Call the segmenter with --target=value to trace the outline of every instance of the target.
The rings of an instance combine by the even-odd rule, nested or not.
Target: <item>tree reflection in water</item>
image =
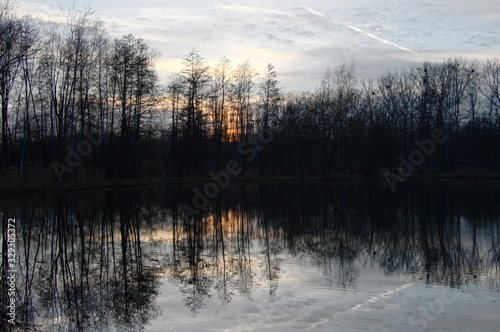
[[[500,291],[499,206],[496,200],[500,190],[498,185],[409,182],[399,187],[396,196],[378,182],[346,185],[336,185],[317,182],[267,183],[259,185],[234,185],[212,201],[209,209],[195,216],[184,215],[179,203],[190,204],[192,188],[183,187],[117,192],[96,192],[45,197],[7,197],[0,202],[2,227],[1,302],[7,303],[7,264],[6,230],[7,218],[15,217],[18,221],[17,321],[23,323],[18,330],[85,331],[141,331],[161,310],[155,302],[161,280],[177,285],[185,305],[195,314],[202,309],[208,298],[215,297],[224,305],[229,305],[237,297],[251,298],[253,291],[262,285],[268,286],[270,298],[276,296],[280,280],[282,261],[288,257],[321,268],[331,288],[355,288],[360,273],[367,268],[381,269],[385,275],[401,274],[414,282],[446,284],[457,289],[481,280],[494,291]],[[2,312],[2,324],[7,317]]]

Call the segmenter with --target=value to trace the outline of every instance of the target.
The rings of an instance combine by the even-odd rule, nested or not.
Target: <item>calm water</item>
[[[23,325],[17,330],[64,331],[450,331],[497,331],[500,324],[500,182],[470,183],[414,182],[402,184],[394,194],[381,182],[367,182],[343,185],[314,182],[295,182],[255,185],[233,185],[214,199],[205,211],[190,217],[184,205],[192,206],[193,187],[170,187],[158,189],[73,193],[54,196],[0,197],[0,215],[5,229],[8,218],[16,218],[17,251],[16,298],[16,320]],[[7,302],[6,258],[4,253],[2,268],[2,312]],[[6,251],[6,235],[2,239],[2,252]]]

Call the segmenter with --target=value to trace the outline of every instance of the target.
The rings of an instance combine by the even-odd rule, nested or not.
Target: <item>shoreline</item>
[[[26,183],[22,184],[18,184],[12,189],[4,188],[0,186],[0,196],[26,194],[56,193],[95,190],[107,190],[129,188],[140,188],[179,185],[191,185],[202,184],[215,181],[211,177],[206,176],[204,177],[164,178],[117,180],[109,180],[87,184],[80,182],[33,184]],[[370,175],[347,175],[330,176],[326,177],[320,176],[303,177],[297,176],[237,176],[231,178],[231,183],[250,183],[310,181],[323,181],[345,183],[360,181],[385,181],[384,176]],[[408,177],[404,177],[404,181],[411,180],[458,180],[462,181],[475,180],[500,180],[500,175],[491,175],[486,174],[482,175],[436,175],[413,175]]]

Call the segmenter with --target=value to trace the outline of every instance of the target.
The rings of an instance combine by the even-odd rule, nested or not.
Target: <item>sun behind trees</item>
[[[494,57],[485,61],[456,57],[440,62],[425,62],[381,74],[377,79],[359,82],[356,78],[354,65],[341,65],[327,71],[314,92],[283,92],[277,69],[270,62],[261,78],[249,60],[237,64],[224,57],[211,67],[193,47],[182,61],[183,69],[161,85],[155,70],[156,53],[145,41],[130,34],[111,40],[101,22],[88,10],[71,10],[66,24],[46,28],[29,17],[19,18],[10,6],[0,8],[0,87],[2,132],[0,162],[4,187],[37,183],[42,187],[59,180],[52,166],[57,163],[63,182],[76,183],[114,179],[150,179],[204,177],[235,159],[242,167],[241,176],[318,177],[335,177],[347,174],[379,176],[388,170],[398,173],[398,155],[406,156],[416,148],[415,141],[427,139],[436,128],[443,130],[449,138],[412,174],[423,175],[469,176],[477,174],[498,176],[492,170],[499,165],[500,147],[499,94],[500,60]],[[65,163],[68,156],[90,133],[103,139],[74,168]],[[241,144],[258,144],[255,157],[250,162],[241,151]],[[272,140],[261,145],[258,136],[265,131],[273,131]]]

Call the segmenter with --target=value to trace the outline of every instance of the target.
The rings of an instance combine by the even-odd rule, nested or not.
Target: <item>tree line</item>
[[[107,179],[121,179],[139,177],[176,177],[203,176],[222,167],[230,160],[240,161],[243,174],[289,176],[329,176],[345,173],[377,175],[388,169],[398,172],[398,156],[406,156],[417,147],[415,141],[429,138],[436,128],[443,130],[447,138],[419,168],[419,172],[440,172],[461,169],[474,170],[498,167],[500,152],[499,93],[500,59],[495,56],[483,61],[456,56],[440,62],[423,62],[383,73],[377,79],[357,80],[354,64],[338,66],[328,71],[313,92],[285,92],[280,85],[276,68],[270,62],[261,76],[248,60],[237,65],[225,57],[211,67],[194,48],[182,60],[183,70],[170,76],[167,83],[160,82],[154,66],[159,54],[142,39],[129,34],[115,39],[110,38],[103,25],[90,10],[71,10],[66,23],[47,26],[30,17],[19,17],[8,2],[2,2],[0,13],[0,33],[1,165],[3,173],[23,177],[27,173],[40,175],[49,172],[53,179],[74,180],[89,172]],[[241,144],[251,144],[256,148],[254,158],[248,158]],[[83,142],[93,136],[95,145]],[[263,133],[273,133],[262,142]]]

